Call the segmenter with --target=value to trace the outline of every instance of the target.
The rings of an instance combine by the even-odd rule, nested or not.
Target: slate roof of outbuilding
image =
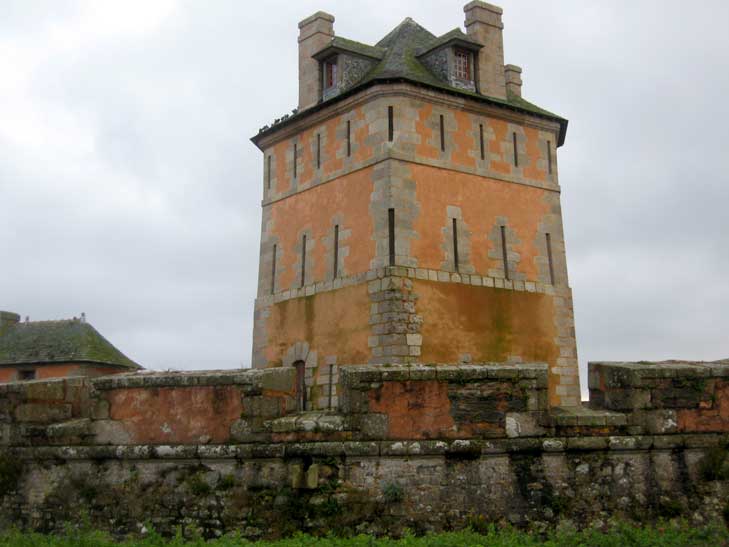
[[[127,357],[102,336],[93,326],[80,319],[70,319],[68,320],[23,322],[8,325],[0,330],[0,365],[31,364],[41,364],[81,362],[118,366],[136,370],[142,367]]]
[[[338,101],[365,87],[380,82],[405,81],[437,89],[449,93],[464,96],[557,121],[560,125],[559,145],[563,144],[567,126],[567,120],[510,92],[506,99],[491,97],[452,86],[436,77],[419,61],[418,56],[453,40],[457,40],[479,45],[459,29],[452,30],[440,37],[436,36],[409,17],[404,20],[376,44],[372,46],[340,37],[335,37],[314,56],[318,58],[328,50],[334,51],[340,49],[380,60],[361,80],[342,92],[312,107],[300,112],[296,110],[291,114],[278,119],[269,127],[264,127],[251,139],[254,143],[267,134],[309,113]]]

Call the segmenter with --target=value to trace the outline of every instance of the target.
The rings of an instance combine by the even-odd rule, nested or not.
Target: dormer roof
[[[441,47],[448,46],[456,46],[474,51],[477,51],[484,46],[472,39],[458,28],[456,28],[438,37],[422,49],[416,52],[416,56],[419,57]]]
[[[263,137],[305,115],[335,103],[366,87],[379,83],[392,82],[407,82],[432,88],[448,93],[468,97],[475,100],[493,104],[556,121],[561,126],[557,146],[563,144],[566,132],[567,120],[512,93],[507,93],[506,99],[486,96],[480,93],[453,86],[439,78],[428,69],[421,61],[424,55],[442,46],[453,45],[476,51],[484,47],[457,28],[437,37],[408,16],[373,46],[335,36],[329,43],[314,54],[314,58],[322,60],[337,52],[351,53],[371,59],[375,61],[371,69],[358,81],[334,96],[324,98],[318,104],[303,111],[296,111],[275,121],[270,127],[264,127],[251,140],[256,144]]]

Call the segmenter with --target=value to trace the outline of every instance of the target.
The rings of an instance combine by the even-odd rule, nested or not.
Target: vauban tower
[[[549,365],[549,403],[554,406],[577,406],[580,400],[572,298],[568,282],[560,200],[557,151],[564,142],[568,121],[522,98],[522,69],[504,62],[502,9],[477,0],[465,5],[465,27],[436,36],[408,17],[373,46],[334,35],[334,16],[320,11],[299,23],[299,104],[295,112],[263,128],[252,140],[263,153],[263,214],[252,357],[254,367],[297,366],[306,409],[326,408],[337,400],[328,387],[336,383],[338,366],[369,363],[442,363],[465,367],[473,363],[500,362],[517,367],[524,362],[543,362]]]

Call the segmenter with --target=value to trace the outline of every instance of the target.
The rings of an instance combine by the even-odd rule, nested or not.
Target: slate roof
[[[416,55],[419,56],[451,42],[463,44],[473,49],[480,49],[484,46],[471,38],[466,34],[462,32],[458,27],[452,30],[432,41],[423,48],[416,51]]]
[[[324,57],[330,51],[340,49],[380,60],[360,81],[342,92],[302,112],[295,110],[292,113],[276,120],[271,127],[265,126],[251,139],[254,143],[270,132],[301,117],[338,101],[367,86],[382,82],[405,81],[437,89],[449,93],[462,96],[550,119],[560,123],[559,145],[563,144],[567,126],[567,120],[549,111],[537,106],[510,92],[506,99],[491,97],[452,86],[436,77],[419,61],[418,56],[455,40],[476,47],[481,47],[459,29],[452,30],[440,37],[435,36],[412,19],[408,17],[391,31],[374,46],[336,37],[316,54],[316,58]]]
[[[83,362],[119,366],[131,369],[138,369],[142,368],[123,354],[107,340],[91,325],[80,319],[22,322],[9,325],[0,330],[0,365],[65,363],[72,362]]]
[[[325,47],[314,55],[315,58],[322,58],[327,56],[329,51],[334,51],[339,50],[353,53],[359,55],[379,60],[383,58],[386,52],[384,48],[372,46],[337,36],[335,36]]]

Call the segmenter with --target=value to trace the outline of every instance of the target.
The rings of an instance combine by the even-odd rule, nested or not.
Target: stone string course
[[[419,268],[410,268],[402,266],[393,266],[372,269],[361,273],[338,278],[331,281],[325,281],[314,283],[298,288],[282,290],[272,295],[264,295],[256,299],[256,306],[263,308],[275,303],[339,289],[345,287],[368,282],[370,292],[380,292],[383,280],[387,279],[386,284],[390,282],[390,277],[401,277],[441,282],[447,282],[520,291],[543,293],[548,295],[567,296],[572,293],[568,287],[562,287],[555,285],[533,281],[508,280],[501,277],[495,277],[486,275],[458,273],[450,271]]]
[[[639,520],[682,514],[698,519],[719,518],[729,501],[725,467],[729,440],[729,362],[701,363],[670,362],[662,363],[594,363],[590,365],[591,404],[575,408],[550,408],[547,399],[547,366],[539,363],[462,365],[362,365],[341,367],[336,378],[340,404],[336,410],[298,412],[295,403],[295,374],[292,368],[254,370],[116,375],[97,379],[76,378],[0,385],[0,470],[0,529],[14,525],[52,533],[84,511],[94,526],[119,534],[137,533],[146,522],[164,533],[200,533],[209,538],[235,530],[250,538],[273,537],[297,530],[351,532],[400,533],[406,527],[422,532],[467,526],[475,522],[509,522],[521,526],[549,527],[566,518],[579,525],[591,525],[613,516]]]

